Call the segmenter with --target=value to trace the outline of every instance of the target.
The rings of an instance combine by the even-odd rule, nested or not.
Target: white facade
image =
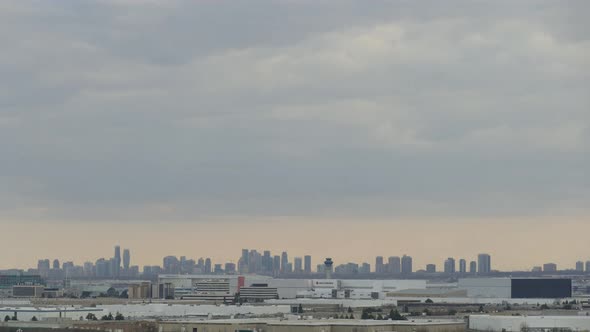
[[[522,328],[535,329],[569,329],[573,331],[590,331],[590,316],[501,316],[479,315],[471,315],[469,318],[469,329],[481,331],[500,331],[504,330],[508,332],[520,332]]]
[[[511,278],[467,278],[465,279],[459,279],[458,284],[458,289],[463,289],[467,291],[467,296],[471,298],[511,298]]]
[[[350,298],[363,299],[371,298],[372,293],[378,293],[380,298],[384,297],[385,293],[409,289],[426,289],[426,280],[363,280],[341,279],[275,279],[267,276],[247,275],[244,278],[244,287],[248,287],[266,285],[270,288],[276,288],[280,299],[290,299],[300,297],[310,297],[327,298],[332,297],[332,290],[337,290],[337,297],[345,297],[345,292]],[[229,294],[233,296],[238,290],[238,275],[159,275],[159,283],[170,283],[175,288],[177,296],[189,296],[196,293],[199,285],[203,286],[208,283],[217,284],[221,282],[229,283]]]

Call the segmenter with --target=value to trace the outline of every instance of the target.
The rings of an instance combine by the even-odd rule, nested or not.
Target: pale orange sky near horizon
[[[440,270],[444,259],[451,257],[475,260],[478,253],[485,252],[491,254],[493,268],[501,270],[526,270],[546,262],[556,262],[560,268],[572,268],[577,260],[590,260],[590,253],[587,236],[590,232],[589,218],[480,219],[476,220],[419,220],[397,221],[375,220],[316,220],[304,218],[278,218],[266,221],[227,221],[223,220],[192,222],[156,223],[122,223],[108,222],[100,223],[38,222],[3,222],[3,233],[0,250],[5,253],[0,262],[0,269],[36,267],[37,258],[58,258],[61,262],[73,260],[76,264],[112,256],[114,244],[131,250],[132,265],[161,265],[163,257],[167,255],[186,256],[190,258],[211,257],[214,263],[230,261],[236,262],[242,248],[270,250],[275,254],[288,250],[290,258],[311,254],[314,266],[326,257],[333,257],[336,264],[348,262],[369,262],[373,269],[375,256],[400,256],[406,253],[414,257],[414,270],[423,269],[426,263],[435,263]]]

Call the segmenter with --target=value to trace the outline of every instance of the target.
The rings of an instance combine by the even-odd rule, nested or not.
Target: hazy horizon
[[[327,257],[332,257],[336,265],[349,262],[369,262],[374,269],[375,256],[401,256],[407,254],[413,256],[414,270],[423,269],[427,263],[436,263],[437,269],[442,270],[442,262],[448,257],[477,261],[477,253],[489,253],[492,257],[492,268],[503,271],[516,270],[525,271],[548,262],[557,263],[560,269],[574,268],[574,262],[590,260],[586,239],[590,226],[584,219],[574,219],[556,224],[555,219],[535,220],[512,220],[448,221],[444,223],[434,220],[415,223],[374,220],[361,224],[354,220],[323,220],[319,223],[291,218],[278,219],[250,223],[246,228],[243,221],[221,221],[205,227],[192,223],[168,225],[152,223],[148,229],[139,229],[139,225],[104,222],[103,227],[91,229],[79,224],[59,223],[51,225],[30,223],[27,227],[11,230],[15,236],[2,241],[2,247],[13,255],[4,257],[1,268],[17,267],[21,268],[36,267],[37,259],[58,259],[62,262],[72,260],[78,265],[104,257],[112,257],[114,245],[131,249],[131,265],[162,265],[162,258],[167,255],[182,256],[189,258],[211,257],[214,263],[237,262],[243,248],[272,251],[276,255],[287,249],[291,263],[294,257],[311,254],[313,258],[313,268]],[[113,234],[113,229],[118,229],[117,234]]]
[[[241,248],[284,250],[300,255],[331,256],[337,261],[374,262],[374,255],[413,255],[417,269],[433,261],[440,270],[445,257],[474,259],[478,252],[490,252],[494,269],[527,269],[553,260],[561,269],[590,258],[590,154],[590,44],[589,1],[373,1],[347,0],[161,1],[155,0],[55,1],[9,0],[0,2],[0,246],[2,268],[35,266],[39,257],[82,262],[110,255],[114,244],[132,249],[134,264],[160,264],[163,255],[210,256],[216,261],[236,260]]]

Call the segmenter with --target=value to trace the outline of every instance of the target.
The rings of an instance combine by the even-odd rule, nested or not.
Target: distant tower
[[[304,272],[307,274],[311,274],[312,271],[311,266],[311,257],[310,255],[306,255],[305,257],[304,255]]]
[[[464,259],[460,259],[459,264],[459,270],[460,274],[465,274],[467,273],[467,269],[466,260]]]
[[[326,279],[330,279],[332,278],[333,264],[332,258],[326,258],[324,262],[325,271],[326,275]]]
[[[384,263],[383,256],[377,256],[376,258],[375,269],[375,273],[377,274],[384,273]]]
[[[478,257],[478,273],[481,274],[487,274],[491,272],[491,256],[488,254],[479,254]]]
[[[59,270],[60,268],[60,263],[58,259],[55,259],[53,262],[53,269]]]
[[[204,273],[209,274],[212,272],[212,262],[210,258],[206,258],[205,260],[205,264]]]
[[[294,260],[294,272],[299,274],[303,272],[303,259],[300,257],[295,257]]]
[[[475,261],[471,261],[469,267],[469,273],[472,274],[476,274],[477,270],[477,262]]]
[[[456,266],[455,259],[451,257],[449,257],[444,263],[444,273],[449,274],[454,274],[456,271]]]
[[[288,272],[287,271],[288,258],[288,254],[285,250],[285,252],[282,252],[281,257],[281,264],[280,269],[282,273]]]
[[[118,276],[120,275],[121,257],[121,252],[120,247],[118,244],[114,249],[114,255],[113,260],[114,258],[113,266],[113,270],[112,272],[113,276]]]
[[[413,273],[412,261],[412,257],[411,256],[403,255],[403,256],[401,259],[401,273],[405,275],[408,275]]]
[[[400,274],[401,272],[401,261],[400,257],[397,256],[393,256],[388,258],[388,272],[391,273],[396,274]]]
[[[123,254],[123,264],[124,270],[128,271],[130,266],[130,250],[128,249],[124,249]]]

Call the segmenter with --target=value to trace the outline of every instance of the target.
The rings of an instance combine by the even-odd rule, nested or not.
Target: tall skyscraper
[[[578,261],[577,263],[576,261],[576,266],[575,268],[576,272],[584,272],[584,262],[580,261]]]
[[[265,250],[263,253],[262,260],[262,270],[266,273],[271,273],[272,271],[272,260],[271,253],[269,250]]]
[[[459,273],[464,274],[468,273],[467,272],[466,260],[464,259],[460,259],[459,264]]]
[[[242,251],[241,258],[244,264],[249,264],[249,249],[242,249]]]
[[[123,266],[125,271],[128,271],[130,266],[130,250],[128,249],[124,249],[123,254]]]
[[[483,254],[483,253],[478,255],[478,273],[481,274],[487,274],[491,272],[491,256],[488,254]]]
[[[406,255],[402,255],[404,256],[401,259],[401,272],[402,274],[407,275],[413,273],[412,261],[412,257]]]
[[[83,272],[85,277],[93,277],[94,275],[94,264],[91,262],[85,262],[83,266]]]
[[[376,258],[375,269],[375,273],[379,274],[385,272],[384,269],[384,263],[383,256],[377,256]]]
[[[305,255],[304,258],[304,272],[307,274],[311,274],[311,264],[312,266],[311,260],[311,256],[309,255]]]
[[[60,268],[60,263],[58,259],[54,259],[53,264],[53,269],[59,270]]]
[[[400,257],[396,256],[393,256],[388,258],[388,272],[393,274],[397,274],[401,273],[401,261]]]
[[[283,251],[281,257],[281,267],[280,269],[282,273],[283,273],[287,272],[288,268],[287,266],[289,262],[288,259],[288,253],[285,251]]]
[[[281,258],[279,255],[275,255],[273,258],[273,274],[274,276],[278,276],[281,270]]]
[[[585,266],[585,271],[586,273],[590,273],[590,261],[586,261]]]
[[[114,255],[113,260],[114,258],[113,266],[113,270],[112,272],[113,276],[117,277],[120,275],[121,259],[121,252],[120,247],[118,244],[114,249]]]
[[[41,277],[46,277],[49,275],[50,265],[50,260],[48,259],[43,259],[38,261],[37,270]]]
[[[169,274],[176,274],[180,273],[180,263],[177,257],[173,256],[167,256],[163,258],[163,265],[164,273]]]
[[[202,257],[198,259],[197,265],[198,267],[201,271],[201,273],[204,269],[205,263],[205,261]]]
[[[469,267],[469,273],[472,274],[476,274],[477,272],[477,263],[475,261],[471,261]]]
[[[238,262],[238,269],[240,273],[246,273],[251,272],[247,269],[249,269],[249,263],[250,265],[249,258],[249,250],[247,249],[242,249],[242,252],[240,260]]]
[[[206,258],[205,261],[204,269],[204,273],[208,274],[212,273],[212,263],[210,258]]]
[[[444,273],[449,274],[454,274],[456,270],[456,266],[455,259],[451,257],[449,257],[444,263]]]
[[[303,261],[301,257],[295,257],[294,260],[294,272],[297,273],[302,273],[303,271]]]

